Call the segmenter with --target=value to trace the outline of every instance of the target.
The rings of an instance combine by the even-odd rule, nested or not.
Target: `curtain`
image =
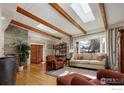
[[[73,37],[70,37],[70,42],[69,40],[70,45],[69,49],[73,49]]]
[[[107,47],[108,51],[107,49],[108,55],[108,62],[107,63],[109,64],[107,64],[109,68],[114,70],[118,70],[119,58],[119,52],[120,42],[119,38],[120,40],[119,36],[120,38],[119,34],[119,30],[123,27],[114,27],[116,28],[112,28],[107,31],[107,41],[108,45],[107,43],[108,47],[107,45],[108,49]]]

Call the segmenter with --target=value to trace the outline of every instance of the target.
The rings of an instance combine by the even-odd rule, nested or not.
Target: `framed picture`
[[[47,44],[47,48],[49,49],[53,49],[53,45],[51,44]]]

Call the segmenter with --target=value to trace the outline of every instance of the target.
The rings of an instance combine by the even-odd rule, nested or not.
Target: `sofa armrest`
[[[105,62],[105,64],[107,60],[108,59],[104,58],[103,57],[102,62]]]
[[[71,82],[71,85],[94,85],[94,84],[90,82],[86,79],[79,77],[74,77]]]
[[[116,72],[111,70],[105,69],[98,69],[97,72],[97,79],[101,80],[99,79],[104,78],[124,78],[124,74],[120,73],[121,72]]]

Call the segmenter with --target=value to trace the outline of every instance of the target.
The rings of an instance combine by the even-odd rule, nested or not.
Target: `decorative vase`
[[[25,66],[19,66],[18,72],[19,71],[23,71],[24,67]]]

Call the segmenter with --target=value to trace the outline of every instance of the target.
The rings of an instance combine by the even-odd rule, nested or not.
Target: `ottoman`
[[[89,80],[93,80],[90,78],[77,73],[72,73],[74,74],[70,74],[63,76],[57,78],[57,85],[71,85],[71,82],[73,78],[77,76],[85,79],[89,81]]]

